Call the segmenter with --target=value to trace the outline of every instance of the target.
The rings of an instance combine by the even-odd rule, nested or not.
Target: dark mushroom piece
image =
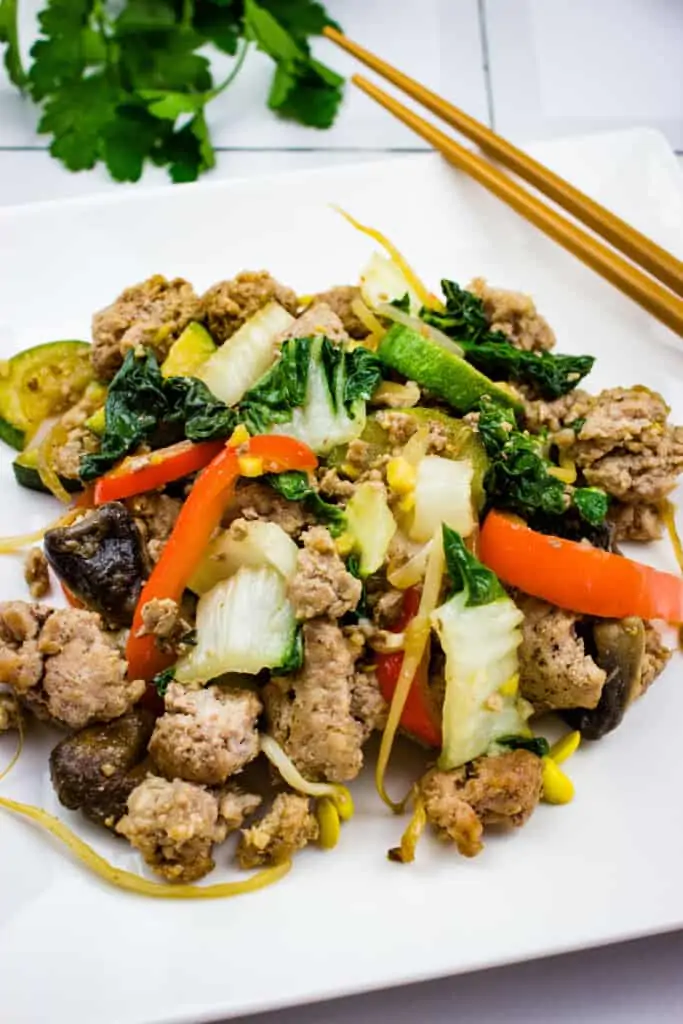
[[[143,542],[133,517],[122,503],[113,502],[100,506],[72,525],[47,531],[44,540],[44,550],[48,562],[70,591],[89,608],[100,613],[107,624],[116,627],[130,626],[143,581],[147,574],[147,563]]]
[[[592,632],[594,648],[594,659],[607,675],[600,699],[596,707],[592,709],[577,708],[562,712],[562,717],[586,739],[598,739],[612,731],[620,724],[630,702],[638,695],[645,648],[645,631],[642,619],[632,617],[619,620],[600,620],[594,624]]]
[[[134,709],[115,721],[100,725],[87,726],[60,741],[50,754],[50,769],[53,786],[61,803],[72,810],[80,810],[93,821],[111,829],[126,812],[127,797],[153,767],[147,755],[147,746],[153,730],[155,717],[152,713],[143,709]]]

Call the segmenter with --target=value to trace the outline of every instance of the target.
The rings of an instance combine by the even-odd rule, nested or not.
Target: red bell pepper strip
[[[126,649],[129,677],[149,680],[174,660],[159,651],[152,636],[137,636],[142,624],[142,607],[153,598],[170,598],[178,602],[214,531],[219,524],[227,502],[240,475],[239,460],[246,455],[262,459],[264,473],[314,469],[317,465],[317,458],[308,446],[288,436],[262,435],[252,438],[238,449],[224,445],[219,453],[197,478],[181,510],[173,530],[160,558],[140,595]]]
[[[427,745],[433,747],[441,747],[441,727],[438,714],[429,691],[428,682],[429,655],[426,651],[411,685],[401,717],[401,726],[408,732]],[[375,660],[377,677],[380,690],[385,700],[390,703],[399,678],[404,656],[401,651],[385,654],[377,654]],[[405,591],[402,614],[392,629],[393,632],[402,632],[417,613],[420,602],[420,591],[413,586]]]
[[[96,481],[94,492],[94,504],[99,505],[150,491],[202,469],[217,456],[225,445],[225,441],[221,440],[196,443],[186,440],[169,447],[141,455],[135,455],[125,458],[109,472]]]
[[[515,517],[491,510],[486,519],[480,537],[480,559],[505,583],[560,607],[584,614],[613,618],[636,616],[646,619],[660,619],[676,624],[683,622],[683,580],[675,575],[659,571],[621,556],[575,542],[535,532]]]

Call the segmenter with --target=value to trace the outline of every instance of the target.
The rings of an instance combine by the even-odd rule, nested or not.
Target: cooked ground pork
[[[303,625],[304,661],[302,669],[293,676],[274,677],[264,690],[264,698],[272,735],[307,779],[342,782],[355,778],[362,765],[362,744],[366,730],[353,714],[354,661],[359,649],[346,640],[340,628],[328,620],[316,619]]]
[[[181,278],[170,280],[161,275],[154,275],[143,282],[125,289],[112,304],[94,315],[92,323],[93,346],[92,353],[93,367],[98,378],[104,381],[110,380],[122,364],[127,351],[142,346],[152,349],[161,361],[166,356],[172,344],[191,320],[200,319],[201,303],[191,284]]]
[[[361,726],[363,743],[368,739],[372,732],[382,730],[385,726],[388,713],[388,705],[381,693],[374,669],[363,669],[356,672],[354,676],[351,693],[350,709],[351,713]]]
[[[308,798],[290,793],[280,793],[275,799],[269,812],[252,827],[242,831],[237,851],[237,859],[241,868],[248,869],[264,865],[281,863],[297,851],[305,847],[308,842],[318,838],[319,831],[317,822],[310,810],[310,802]]]
[[[354,339],[363,339],[369,334],[368,330],[352,309],[352,304],[355,300],[360,299],[360,288],[347,285],[333,287],[327,291],[314,295],[311,304],[325,303],[339,317],[347,334]]]
[[[584,644],[575,628],[580,616],[519,593],[515,598],[515,603],[524,612],[523,638],[519,652],[520,689],[523,696],[533,704],[536,711],[582,707],[594,709],[599,701],[607,675],[585,651]]]
[[[96,390],[89,390],[60,417],[59,426],[66,432],[63,441],[53,447],[52,454],[53,467],[60,477],[70,480],[78,480],[81,460],[84,455],[96,452],[100,449],[100,439],[84,425],[86,421],[102,403],[102,398]]]
[[[393,449],[402,448],[417,430],[421,423],[417,418],[399,410],[389,409],[378,412],[376,418],[378,423],[387,431],[389,443]],[[427,454],[441,454],[446,448],[448,444],[448,437],[444,424],[436,418],[427,422],[428,429]]]
[[[282,335],[282,340],[290,338],[301,338],[319,335],[324,335],[332,341],[341,343],[348,341],[349,337],[341,320],[329,306],[323,303],[315,303],[307,308]]]
[[[433,770],[424,777],[420,785],[428,821],[435,827],[441,838],[453,841],[461,854],[472,858],[482,850],[481,838],[485,825],[520,827],[528,820],[540,799],[542,780],[542,759],[522,749],[498,756],[480,758],[461,768],[448,772]]]
[[[125,501],[126,506],[133,515],[143,537],[150,562],[156,564],[169,538],[179,514],[182,504],[180,500],[161,493],[149,492],[131,498]]]
[[[649,622],[645,621],[645,647],[642,666],[639,690],[637,696],[644,694],[649,687],[665,668],[673,653],[664,643],[656,626]]]
[[[177,602],[169,598],[160,599],[154,598],[146,603],[141,609],[142,625],[138,632],[139,636],[150,635],[154,636],[158,648],[164,653],[180,655],[187,646],[184,642],[191,630],[191,625],[181,614]]]
[[[219,282],[211,287],[202,297],[201,302],[203,319],[217,344],[221,344],[228,338],[260,309],[272,301],[276,301],[294,316],[297,312],[298,300],[294,291],[275,280],[268,272],[264,271],[243,271],[232,279]]]
[[[326,498],[338,498],[345,502],[352,497],[356,489],[354,482],[341,476],[336,468],[326,468],[320,465],[319,470],[318,486],[321,495]]]
[[[372,406],[390,409],[397,409],[416,406],[420,400],[421,394],[420,389],[416,382],[409,380],[399,385],[389,381],[382,382],[369,401]]]
[[[608,519],[614,526],[614,538],[615,542],[626,541],[646,542],[662,538],[663,525],[659,508],[656,504],[627,504],[617,501],[613,501],[608,511]]]
[[[0,691],[0,734],[12,730],[17,730],[22,722],[22,717],[20,707],[16,699],[11,692],[5,691]]]
[[[193,782],[208,785],[221,785],[232,775],[238,772],[259,753],[259,744],[256,724],[262,706],[255,693],[246,690],[224,689],[218,686],[211,686],[201,690],[191,691],[176,683],[170,683],[165,696],[165,712],[157,721],[149,746],[149,751],[161,772],[170,779],[177,777]]]
[[[92,722],[112,720],[125,713],[144,694],[145,684],[142,680],[126,680],[127,666],[113,639],[102,630],[100,617],[92,612],[75,609],[54,609],[18,601],[0,603],[0,682],[8,684],[35,711],[76,730]]]
[[[314,525],[302,535],[303,546],[297,554],[297,570],[289,585],[288,594],[298,620],[303,621],[326,615],[336,620],[357,606],[362,590],[361,581],[348,572],[336,549],[334,541],[326,528]]]
[[[244,791],[235,785],[231,784],[219,792],[219,813],[226,825],[228,832],[232,832],[242,827],[246,819],[252,815],[262,802],[262,798],[258,795]]]
[[[218,797],[204,788],[178,779],[171,781],[150,775],[132,791],[127,802],[127,814],[116,824],[116,831],[127,838],[133,846],[139,850],[150,868],[169,882],[191,883],[208,874],[214,867],[212,852],[213,845],[224,840],[228,831],[226,823],[220,818]]]
[[[248,520],[262,520],[272,522],[281,527],[286,533],[296,539],[305,527],[315,523],[315,517],[308,513],[302,502],[291,501],[283,497],[267,484],[256,481],[248,481],[237,486],[234,497],[226,510],[222,525],[227,526],[239,517]]]
[[[579,391],[551,403],[527,403],[527,424],[531,430],[549,427],[552,442],[562,448],[568,458],[573,460],[588,483],[602,488],[615,498],[628,504],[649,505],[661,501],[675,486],[677,477],[683,470],[683,427],[673,426],[667,422],[669,410],[661,395],[641,386],[628,388],[610,388],[594,397]]]
[[[391,587],[379,595],[376,601],[373,602],[373,619],[380,628],[389,628],[394,625],[400,616],[403,610],[404,600],[404,592],[400,590]]]
[[[35,600],[39,600],[47,595],[50,590],[50,581],[48,564],[41,548],[34,547],[29,550],[26,557],[24,569],[24,575],[31,597]]]
[[[502,331],[518,349],[530,351],[542,351],[551,349],[555,344],[555,335],[546,320],[539,314],[531,297],[522,293],[492,287],[482,278],[474,278],[466,288],[482,299],[485,314],[491,331]]]

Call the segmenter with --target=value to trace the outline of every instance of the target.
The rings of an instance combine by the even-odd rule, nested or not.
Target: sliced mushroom
[[[642,619],[631,617],[620,620],[602,620],[595,623],[592,631],[595,650],[594,658],[607,675],[600,699],[596,707],[592,709],[574,709],[563,712],[563,716],[570,725],[579,730],[585,739],[598,739],[615,729],[620,723],[630,702],[638,695],[645,648],[645,631]]]
[[[147,760],[147,747],[154,725],[155,715],[143,709],[135,709],[113,722],[85,727],[60,741],[53,750],[50,757],[51,780],[60,802],[69,809],[82,811],[89,819],[112,829],[125,812],[127,799],[130,793],[144,778],[151,763]]]
[[[130,625],[147,567],[143,542],[133,517],[122,503],[112,502],[99,507],[72,525],[47,531],[44,541],[45,554],[50,565],[72,593],[89,608],[100,613],[108,625],[121,627]]]

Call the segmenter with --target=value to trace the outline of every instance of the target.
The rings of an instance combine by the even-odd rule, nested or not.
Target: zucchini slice
[[[43,484],[38,468],[38,448],[29,448],[19,454],[13,462],[13,470],[16,481],[21,486],[28,489],[45,493],[50,493],[49,489]],[[60,477],[61,483],[69,493],[77,493],[83,489],[82,483],[78,480],[72,478]]]
[[[18,450],[22,450],[45,418],[64,412],[78,399],[93,378],[93,373],[90,361],[91,344],[81,341],[67,340],[51,342],[36,346],[18,353],[0,367],[0,438]]]

